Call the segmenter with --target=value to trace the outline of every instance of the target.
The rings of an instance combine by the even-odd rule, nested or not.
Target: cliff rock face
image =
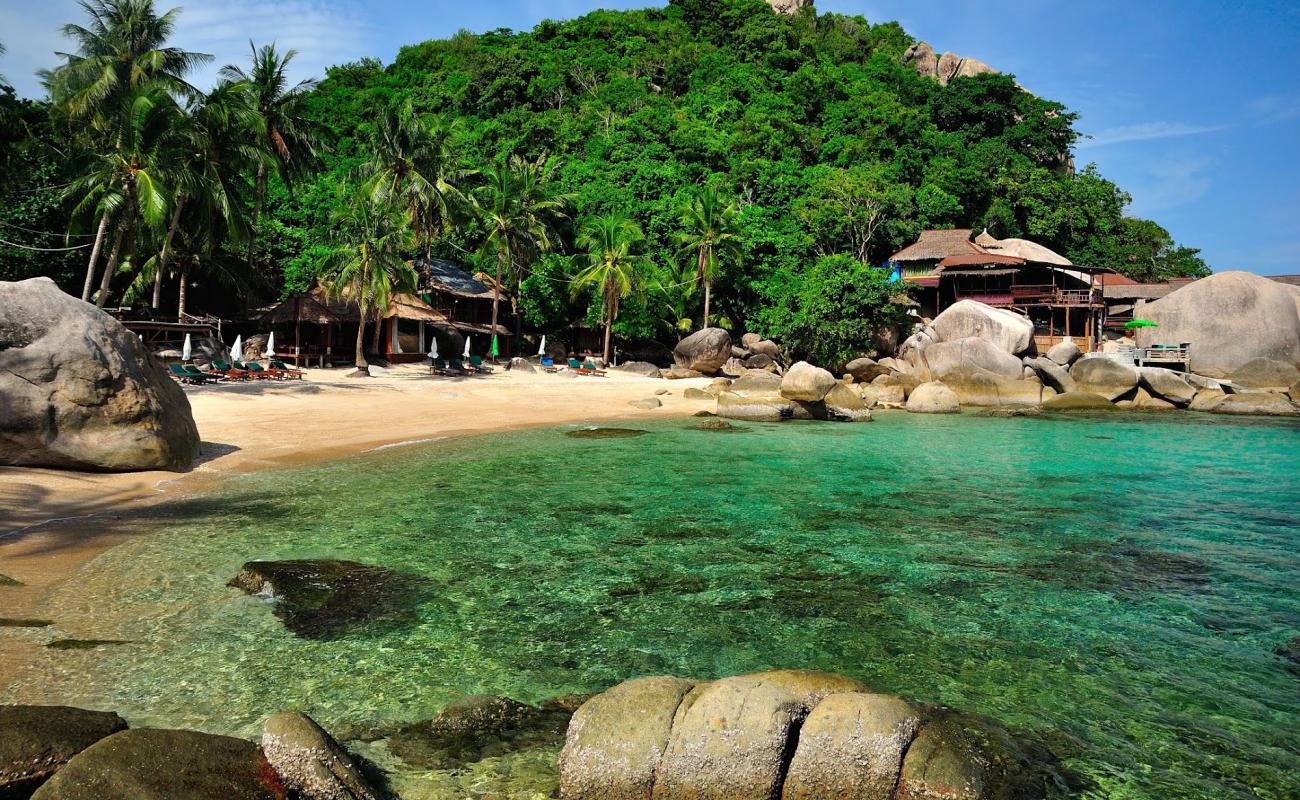
[[[779,14],[792,15],[799,13],[804,8],[814,6],[814,0],[767,0],[770,7]]]
[[[945,87],[955,77],[970,77],[980,74],[996,74],[997,70],[977,59],[962,57],[948,51],[938,57],[932,46],[925,42],[918,42],[907,50],[904,55],[904,61],[913,65],[920,76],[936,78]]]

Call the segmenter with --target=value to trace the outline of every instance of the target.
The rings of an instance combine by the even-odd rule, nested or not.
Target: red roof
[[[1020,266],[1025,264],[1024,259],[1012,256],[989,254],[972,254],[968,255],[952,255],[941,260],[938,265],[941,269],[952,267],[998,265]]]
[[[1107,286],[1115,286],[1138,285],[1141,283],[1134,280],[1116,272],[1117,273],[1106,273],[1102,278],[1102,282]]]
[[[990,255],[987,251],[970,241],[972,229],[924,230],[917,241],[894,254],[890,259],[894,261],[912,261],[933,260],[938,261],[954,255]]]

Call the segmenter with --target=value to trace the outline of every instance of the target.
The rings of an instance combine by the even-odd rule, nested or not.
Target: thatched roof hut
[[[390,295],[389,308],[379,315],[382,319],[394,318],[433,323],[445,323],[449,321],[446,315],[425,303],[419,296],[412,293],[395,292]],[[360,317],[358,304],[351,297],[355,292],[347,288],[343,289],[337,297],[332,297],[322,285],[311,289],[311,298],[326,309],[339,321],[357,322]]]
[[[296,292],[284,300],[270,307],[258,317],[259,322],[271,327],[305,322],[318,325],[329,325],[340,321],[338,316],[306,292]]]

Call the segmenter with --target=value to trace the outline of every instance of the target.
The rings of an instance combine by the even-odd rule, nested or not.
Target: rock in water
[[[859,422],[871,421],[872,415],[867,403],[859,393],[845,384],[837,382],[835,386],[827,393],[823,401],[828,419],[840,421]]]
[[[0,282],[0,464],[121,471],[155,469],[182,470],[190,466],[199,453],[199,435],[185,394],[143,346],[138,337],[106,313],[64,293],[48,278],[36,278],[16,283]]]
[[[101,739],[127,729],[125,721],[115,713],[94,711],[62,706],[0,706],[0,798],[26,798],[77,754]]]
[[[383,621],[403,621],[411,618],[424,580],[385,568],[348,561],[322,559],[293,561],[255,561],[245,563],[240,572],[229,584],[250,594],[268,596],[275,601],[274,612],[291,631],[305,638],[318,639],[330,638],[362,625]]]
[[[786,399],[809,402],[820,402],[838,382],[830,372],[803,361],[800,361],[791,366],[782,379],[780,385],[780,395]]]
[[[476,695],[454,702],[433,719],[404,726],[388,737],[388,749],[407,764],[424,769],[448,770],[479,762],[485,758],[560,744],[573,713],[560,704],[550,704],[545,708],[535,708],[504,697],[488,695]]]
[[[242,739],[179,730],[137,729],[120,732],[99,741],[77,755],[32,796],[33,800],[283,800],[284,788],[256,744]]]
[[[960,411],[960,402],[958,397],[952,389],[937,380],[920,385],[912,391],[906,402],[906,410],[913,413],[956,413]]]
[[[891,800],[906,751],[920,726],[920,711],[900,698],[857,692],[830,695],[816,706],[802,726],[797,749],[790,763],[782,793],[783,800]]]
[[[1168,369],[1152,367],[1142,367],[1138,369],[1141,386],[1154,396],[1165,400],[1179,406],[1187,406],[1195,396],[1197,389],[1190,384],[1182,374]]]
[[[935,318],[931,326],[939,341],[946,342],[972,337],[984,338],[1008,354],[1017,355],[1028,351],[1033,343],[1033,323],[1027,318],[1008,310],[995,308],[972,300],[961,300],[946,309]]]
[[[1300,408],[1291,402],[1285,394],[1270,392],[1250,392],[1228,395],[1209,409],[1212,413],[1234,415],[1293,416],[1300,416]]]
[[[1079,359],[1070,370],[1070,375],[1075,382],[1078,391],[1100,395],[1108,400],[1113,401],[1137,388],[1140,375],[1135,367],[1104,357],[1094,357]]]
[[[711,374],[719,370],[731,356],[731,339],[725,330],[718,328],[705,328],[688,336],[679,342],[673,353],[675,369],[693,371],[705,374]]]
[[[962,339],[941,341],[929,345],[923,350],[921,358],[933,378],[942,379],[954,372],[970,369],[981,369],[1011,379],[1021,378],[1024,364],[1019,358],[1002,349],[995,343],[981,337],[968,337]]]
[[[1074,391],[1056,395],[1044,401],[1042,405],[1044,410],[1057,411],[1087,411],[1100,410],[1104,411],[1115,410],[1116,406],[1105,397],[1095,393],[1080,391]]]
[[[1190,343],[1190,369],[1194,372],[1216,378],[1227,378],[1254,359],[1263,358],[1295,366],[1300,363],[1300,321],[1294,288],[1247,272],[1222,272],[1195,281],[1145,306],[1142,317],[1157,323],[1159,327],[1139,329],[1138,345]]]
[[[379,795],[367,782],[338,743],[308,716],[299,712],[282,712],[269,717],[263,726],[262,748],[268,762],[287,787],[312,800],[378,800]]]

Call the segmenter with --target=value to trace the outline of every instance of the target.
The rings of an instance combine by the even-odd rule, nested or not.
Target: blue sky
[[[1300,4],[1294,0],[1095,0],[1083,4],[1074,0],[816,0],[819,10],[861,14],[873,22],[895,19],[935,47],[982,60],[1015,76],[1029,90],[1062,102],[1081,115],[1079,129],[1092,136],[1077,149],[1078,166],[1093,162],[1134,196],[1133,213],[1158,219],[1183,243],[1200,247],[1216,270],[1246,269],[1264,274],[1300,273],[1300,85],[1290,64],[1300,45]],[[447,36],[460,29],[528,28],[541,19],[572,17],[598,7],[624,8],[664,4],[650,0],[456,0],[159,0],[159,7],[183,6],[177,39],[180,45],[216,55],[216,65],[245,59],[249,37],[299,49],[301,77],[322,74],[325,66],[373,54],[388,64],[402,45]],[[57,27],[80,16],[75,0],[0,0],[0,38],[10,51],[0,58],[0,71],[27,96],[40,94],[33,71],[54,64],[53,51],[65,47]]]

